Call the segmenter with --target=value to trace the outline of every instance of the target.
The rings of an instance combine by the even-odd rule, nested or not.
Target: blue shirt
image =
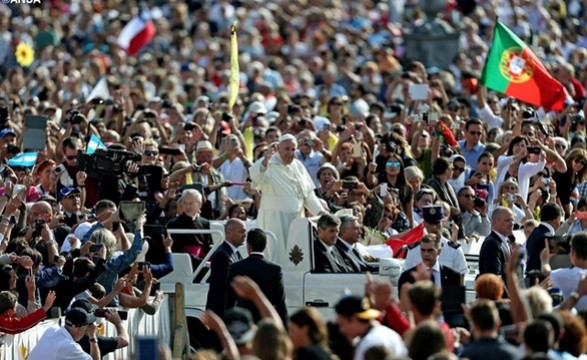
[[[317,152],[313,151],[305,157],[302,154],[300,150],[296,150],[296,156],[302,163],[312,178],[316,187],[319,187],[319,183],[317,177],[317,171],[320,167],[322,163],[323,157],[324,156],[321,152]]]
[[[457,142],[461,149],[463,157],[465,158],[467,164],[473,172],[476,171],[477,163],[480,156],[485,150],[485,145],[480,142],[474,146],[471,150],[468,150],[465,145],[465,140],[461,140]]]

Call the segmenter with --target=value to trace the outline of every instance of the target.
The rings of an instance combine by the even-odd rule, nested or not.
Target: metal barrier
[[[112,360],[130,358],[132,354],[136,351],[136,336],[153,336],[157,337],[161,343],[170,344],[171,339],[170,326],[170,317],[169,300],[167,296],[164,296],[159,309],[154,315],[147,315],[140,309],[128,309],[128,318],[123,323],[129,335],[129,346],[118,350],[103,357],[102,359]],[[64,318],[43,321],[32,328],[22,333],[15,335],[5,335],[0,338],[4,343],[0,349],[0,359],[7,360],[25,360],[28,355],[48,328],[53,327],[59,327],[63,325]],[[104,320],[98,329],[98,335],[117,337],[117,332],[114,325]]]
[[[219,230],[208,230],[186,229],[168,229],[167,232],[171,235],[177,234],[180,235],[215,235],[220,236],[220,238],[224,239],[224,233]],[[214,246],[207,254],[202,260],[201,262],[195,270],[192,278],[189,282],[193,282],[202,269],[205,267],[207,262],[213,253],[216,249],[222,242],[218,242],[220,243],[214,245]]]

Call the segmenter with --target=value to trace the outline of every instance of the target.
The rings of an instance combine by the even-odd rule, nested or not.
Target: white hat
[[[281,136],[278,141],[280,144],[286,141],[291,141],[295,143],[297,146],[297,141],[296,137],[291,134],[285,134]]]
[[[196,150],[196,154],[202,151],[214,151],[214,148],[210,142],[206,140],[201,140],[197,143]]]
[[[260,114],[265,114],[267,111],[263,103],[259,101],[254,101],[249,105],[248,110],[249,113]]]
[[[330,127],[331,123],[326,117],[320,116],[315,116],[313,119],[314,126],[316,130],[316,131],[320,131],[328,129]]]

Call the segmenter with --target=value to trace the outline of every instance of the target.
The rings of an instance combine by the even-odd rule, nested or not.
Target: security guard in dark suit
[[[454,287],[463,285],[463,277],[457,272],[449,267],[440,264],[438,261],[439,256],[443,250],[440,243],[440,238],[435,234],[427,234],[422,239],[420,243],[420,250],[422,259],[422,263],[403,272],[398,282],[399,290],[403,284],[407,282],[411,283],[415,282],[413,272],[418,270],[426,272],[429,276],[430,280],[438,287]]]

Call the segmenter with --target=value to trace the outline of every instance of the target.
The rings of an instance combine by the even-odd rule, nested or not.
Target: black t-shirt
[[[97,335],[98,343],[98,348],[99,346],[101,356],[103,357],[110,353],[115,351],[117,349],[117,345],[118,341],[116,337],[104,337]],[[90,343],[89,338],[86,334],[78,343],[86,353],[90,354]]]

